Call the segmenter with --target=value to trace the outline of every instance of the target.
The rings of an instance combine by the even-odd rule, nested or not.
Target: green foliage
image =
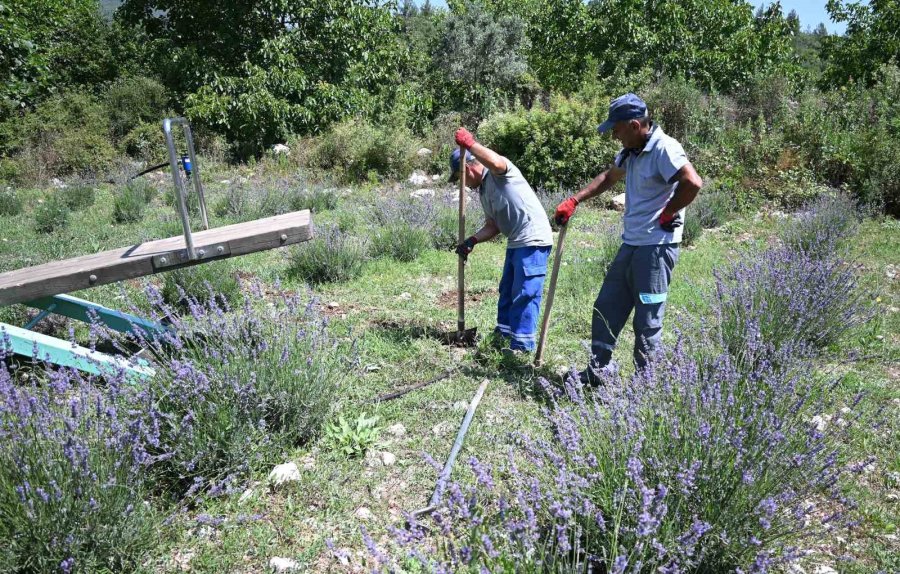
[[[311,210],[314,214],[336,209],[341,201],[337,189],[317,185],[313,185],[308,187],[304,187],[292,197],[291,204],[292,209],[296,211],[306,209]]]
[[[682,232],[682,246],[690,246],[696,243],[703,233],[703,227],[699,219],[695,217],[686,217]]]
[[[120,146],[131,157],[152,163],[157,163],[167,160],[168,154],[165,139],[161,126],[161,122],[141,122],[132,129],[121,139]]]
[[[605,112],[580,101],[559,98],[555,100],[550,112],[542,110],[521,111],[493,116],[480,126],[478,134],[481,141],[515,163],[532,185],[548,188],[580,186],[601,172],[611,161],[618,147],[611,139],[600,137],[595,127],[605,119]]]
[[[886,64],[897,64],[900,60],[900,36],[896,33],[900,26],[900,3],[896,0],[881,0],[873,2],[846,2],[839,0],[829,0],[826,5],[832,20],[839,23],[846,23],[846,32],[840,36],[826,36],[822,38],[822,51],[827,63],[822,80],[823,87],[838,85],[848,85],[860,80],[870,85],[877,80],[882,66]]]
[[[700,226],[707,229],[719,227],[731,219],[736,209],[734,199],[726,192],[720,189],[715,182],[710,182],[705,185],[694,202],[689,207],[687,213],[687,219],[695,219]]]
[[[386,256],[398,261],[407,262],[415,260],[420,254],[432,245],[432,238],[427,229],[411,226],[406,223],[379,228],[373,238],[370,248],[370,252],[373,257]]]
[[[290,272],[298,278],[314,285],[335,282],[345,282],[360,276],[367,261],[367,251],[365,243],[358,238],[342,232],[334,227],[317,228],[314,238],[295,247],[291,254]]]
[[[528,46],[524,20],[517,16],[499,16],[490,12],[479,3],[466,0],[452,6],[452,15],[445,19],[441,39],[434,56],[437,66],[443,70],[450,82],[449,88],[455,96],[454,108],[465,110],[479,118],[487,117],[490,113],[501,108],[503,103],[509,99],[512,88],[523,81],[528,69],[524,53]]]
[[[147,123],[155,124],[157,131],[161,133],[161,122],[167,108],[168,100],[165,88],[158,82],[150,78],[140,76],[123,79],[112,85],[105,94],[105,102],[109,110],[112,134],[116,139],[121,138],[142,124]]]
[[[378,416],[367,417],[365,413],[361,413],[354,422],[348,422],[341,414],[336,422],[329,423],[326,427],[325,434],[327,438],[342,455],[352,458],[364,456],[367,450],[374,445],[381,430],[377,425]]]
[[[0,190],[0,216],[15,216],[22,212],[23,206],[23,202],[16,191],[16,190],[10,187],[2,187]]]
[[[96,196],[96,190],[95,186],[85,183],[72,183],[55,192],[61,197],[67,208],[73,211],[79,211],[88,208],[94,204]]]
[[[316,140],[307,160],[310,167],[335,170],[339,176],[348,181],[366,181],[370,172],[374,171],[380,176],[388,178],[404,178],[411,170],[416,160],[415,152],[418,148],[418,143],[407,129],[402,127],[376,127],[364,121],[348,121],[336,125],[320,138]]]
[[[43,181],[52,177],[74,174],[89,174],[101,172],[111,166],[116,154],[109,140],[109,121],[105,108],[93,97],[84,93],[72,92],[49,99],[36,110],[20,116],[15,116],[0,124],[0,154],[17,155],[17,160],[22,178],[34,181]]]
[[[164,301],[169,305],[185,308],[194,303],[207,305],[212,301],[223,307],[233,307],[241,298],[241,288],[233,265],[226,261],[208,263],[176,270],[165,274],[162,295]]]
[[[65,226],[68,222],[70,211],[62,197],[58,194],[52,193],[38,203],[34,213],[35,225],[36,230],[41,233],[50,233],[60,229]]]
[[[142,180],[132,180],[117,190],[114,198],[113,211],[113,220],[117,223],[131,223],[139,221],[143,218],[144,211],[147,205],[155,193],[155,189],[148,183]]]

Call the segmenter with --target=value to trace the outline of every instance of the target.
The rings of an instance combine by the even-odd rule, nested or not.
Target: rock
[[[814,425],[817,431],[822,432],[826,429],[827,425],[831,421],[831,416],[827,415],[816,415],[810,419],[810,423]]]
[[[247,488],[238,499],[238,503],[240,504],[245,502],[253,496],[254,492],[255,491],[251,488]]]
[[[68,187],[63,181],[57,178],[54,178],[50,181],[54,188],[61,189]]]
[[[394,454],[386,451],[381,453],[381,460],[384,466],[391,466],[395,464],[397,459]]]
[[[275,155],[290,155],[290,149],[287,145],[281,144],[275,144],[272,148],[272,150]]]
[[[410,300],[412,297],[411,293],[407,292],[404,292],[399,295],[397,299],[402,301],[405,300]]]
[[[837,570],[836,570],[830,566],[826,565],[815,565],[812,570],[813,574],[837,574]]]
[[[446,434],[452,431],[453,425],[447,421],[439,423],[433,427],[432,432],[437,436],[441,436]]]
[[[428,148],[424,147],[418,149],[416,153],[417,156],[421,158],[428,157],[432,155],[432,150]]]
[[[316,461],[312,454],[306,454],[300,461],[300,463],[305,470],[313,470],[316,465]]]
[[[291,558],[274,557],[269,560],[269,566],[274,572],[278,573],[295,571],[299,571],[299,564]]]
[[[610,207],[618,211],[624,211],[625,207],[625,194],[623,193],[613,197],[610,202]]]
[[[221,180],[219,183],[223,185],[229,185],[232,183],[231,180],[225,179],[226,180]]]
[[[288,482],[292,482],[300,480],[300,473],[296,464],[292,462],[291,462],[278,465],[269,473],[268,478],[271,484],[276,487]]]
[[[401,423],[397,423],[392,425],[386,429],[386,432],[392,436],[400,438],[406,434],[406,430],[405,426]]]
[[[327,308],[333,310],[338,308],[339,307],[339,303],[333,301],[326,304]]]
[[[427,188],[423,188],[417,190],[410,193],[410,197],[415,198],[434,197],[436,192],[432,189]]]
[[[454,411],[466,411],[468,408],[468,403],[465,401],[458,401],[454,403],[452,407]]]
[[[419,186],[423,185],[429,181],[429,178],[422,172],[417,170],[412,173],[408,178],[408,182],[413,185]]]
[[[377,451],[373,450],[368,450],[365,455],[364,460],[365,465],[371,468],[375,468],[383,466],[383,462]]]
[[[439,181],[441,178],[441,176],[436,174],[437,175],[432,175],[431,178],[432,181],[435,182]]]
[[[355,516],[361,520],[370,520],[375,517],[372,512],[366,507],[360,507],[354,512]]]

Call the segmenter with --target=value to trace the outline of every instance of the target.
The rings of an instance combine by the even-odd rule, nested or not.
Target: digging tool
[[[542,321],[539,338],[535,354],[534,363],[534,367],[541,367],[543,360],[542,358],[551,314],[551,313],[561,260],[562,260],[564,241],[567,229],[567,223],[560,226],[555,255],[546,301],[544,307],[544,315]]]
[[[465,260],[461,254],[458,260],[458,295],[457,308],[458,312],[457,329],[457,342],[462,343],[466,337],[465,320]],[[459,146],[460,155],[459,202],[459,211],[458,218],[459,222],[458,233],[458,243],[465,241],[465,212],[466,190],[465,184],[466,174],[466,150],[464,146]]]
[[[450,477],[453,465],[461,449],[466,434],[485,390],[490,380],[486,378],[479,387],[470,403],[448,458],[439,476],[435,489],[427,507],[413,512],[413,516],[419,517],[430,513],[437,509],[444,491],[446,484]]]

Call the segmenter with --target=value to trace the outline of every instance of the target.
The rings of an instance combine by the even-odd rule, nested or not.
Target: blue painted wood
[[[156,373],[146,361],[140,360],[136,363],[129,362],[123,358],[95,351],[70,342],[3,323],[0,323],[0,339],[10,342],[12,353],[38,359],[58,366],[69,367],[95,374],[104,374],[121,368],[137,379],[148,379]]]
[[[95,319],[91,316],[96,313],[96,319],[113,330],[129,334],[137,328],[143,330],[147,337],[154,338],[166,332],[166,328],[158,323],[133,315],[106,307],[92,302],[68,295],[61,294],[29,301],[23,304],[31,307],[45,310],[87,323],[92,323]]]

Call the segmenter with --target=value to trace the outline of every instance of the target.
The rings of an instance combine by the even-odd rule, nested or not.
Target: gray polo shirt
[[[485,166],[483,180],[478,190],[482,207],[486,216],[496,223],[501,233],[508,238],[508,248],[515,248],[535,246],[552,246],[552,233],[548,217],[535,193],[518,168],[510,161],[506,157],[507,171],[502,175],[494,175]]]
[[[636,246],[680,243],[685,219],[685,209],[680,210],[678,216],[683,224],[672,232],[665,231],[659,225],[658,220],[665,206],[673,195],[677,184],[673,179],[677,172],[689,162],[683,148],[679,142],[664,133],[660,126],[654,126],[646,146],[637,154],[624,149],[617,154],[615,162],[626,170],[625,180],[626,196],[624,218],[623,243]]]

